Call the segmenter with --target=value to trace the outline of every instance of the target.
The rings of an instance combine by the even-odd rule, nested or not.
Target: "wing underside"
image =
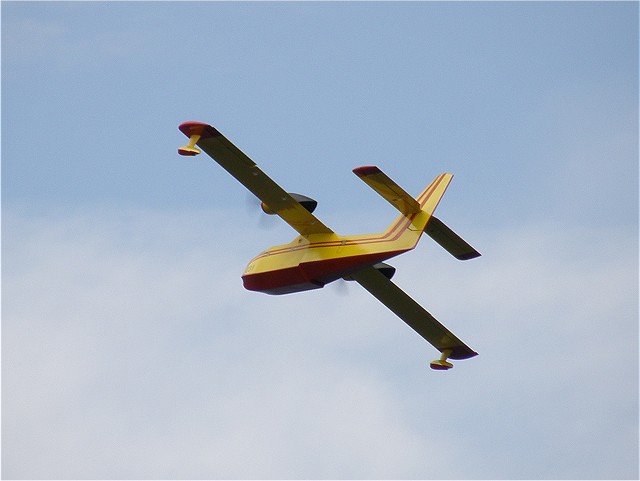
[[[474,351],[452,333],[421,306],[383,274],[373,267],[368,267],[354,273],[350,276],[386,306],[439,351],[451,350],[450,359],[468,359],[478,354]]]
[[[314,234],[329,234],[334,232],[325,225],[268,176],[244,153],[218,131],[210,125],[197,122],[185,122],[178,127],[187,137],[198,136],[196,140],[198,146],[257,197],[268,206],[269,210],[276,214],[303,236]]]
[[[423,231],[439,244],[453,256],[460,260],[469,260],[480,256],[481,254],[440,220],[432,215]]]

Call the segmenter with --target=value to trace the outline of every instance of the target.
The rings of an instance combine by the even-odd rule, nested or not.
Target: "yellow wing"
[[[179,126],[180,131],[190,138],[190,143],[177,151],[182,155],[195,155],[201,152],[194,146],[196,145],[202,149],[265,204],[270,211],[278,215],[293,228],[303,236],[314,234],[329,234],[334,232],[311,213],[263,172],[253,161],[218,131],[210,125],[198,122],[185,122]]]
[[[420,305],[383,274],[373,267],[367,267],[363,269],[350,274],[350,278],[355,280],[437,349],[442,352],[449,350],[448,357],[452,359],[468,359],[478,354],[470,348],[453,334]]]

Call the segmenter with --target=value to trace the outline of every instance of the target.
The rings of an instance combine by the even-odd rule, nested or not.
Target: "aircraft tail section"
[[[453,174],[445,173],[439,175],[416,199],[420,204],[422,212],[425,212],[431,216],[440,202],[453,177]]]
[[[356,175],[404,215],[408,217],[423,211],[431,215],[440,201],[454,175],[445,173],[440,175],[415,199],[391,179],[377,167],[373,166],[364,166],[352,170]]]
[[[354,169],[354,173],[392,205],[403,214],[387,229],[385,236],[394,233],[399,243],[410,249],[414,248],[423,232],[427,234],[442,247],[459,260],[466,260],[481,256],[478,252],[441,221],[433,215],[453,177],[453,174],[445,173],[439,175],[415,199],[385,174],[376,166],[365,166]]]
[[[439,219],[432,215],[423,231],[448,252],[459,260],[469,260],[480,256],[481,254],[477,251]]]
[[[352,170],[356,175],[404,215],[406,216],[417,213],[421,210],[421,205],[414,198],[398,185],[376,166],[364,166]]]

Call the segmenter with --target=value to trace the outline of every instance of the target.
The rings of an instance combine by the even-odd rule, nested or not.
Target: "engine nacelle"
[[[314,211],[317,205],[317,201],[308,197],[299,194],[293,193],[289,193],[290,196],[299,203],[307,210],[311,213]],[[268,205],[261,201],[261,208],[263,212],[269,215],[275,215],[276,213],[269,208]]]
[[[396,271],[396,268],[388,264],[384,263],[378,263],[373,266],[373,267],[384,275],[389,279],[392,279]]]
[[[390,280],[393,277],[396,271],[396,268],[388,264],[381,262],[372,266]],[[343,277],[344,280],[349,281],[355,280],[349,275]]]

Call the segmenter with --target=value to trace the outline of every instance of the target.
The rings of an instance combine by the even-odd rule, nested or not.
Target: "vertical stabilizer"
[[[430,215],[432,215],[441,200],[453,177],[453,174],[447,173],[442,173],[418,196],[417,200],[420,204],[422,211]]]

